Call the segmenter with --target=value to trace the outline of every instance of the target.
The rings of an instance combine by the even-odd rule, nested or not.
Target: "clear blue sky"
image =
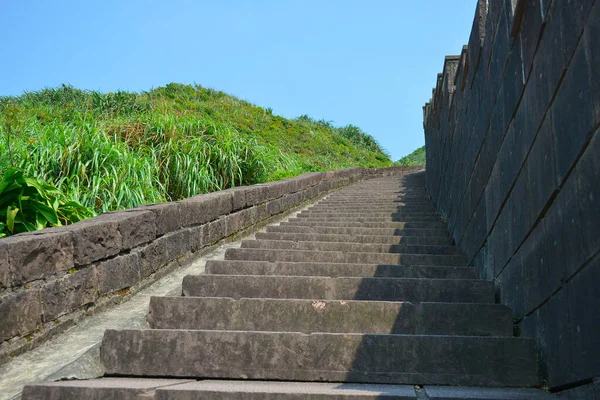
[[[0,0],[0,95],[15,95],[67,83],[79,88],[106,91],[120,90],[143,91],[172,82],[193,83],[223,91],[264,107],[271,107],[276,114],[291,118],[306,114],[314,118],[332,121],[338,125],[354,124],[371,134],[389,151],[394,161],[424,144],[421,107],[428,100],[445,55],[458,53],[468,40],[475,10],[476,0],[375,0],[371,1],[345,0],[198,0],[194,1],[166,0],[155,1],[129,0]]]

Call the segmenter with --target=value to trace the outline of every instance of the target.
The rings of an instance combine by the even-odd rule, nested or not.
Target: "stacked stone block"
[[[424,106],[424,122],[427,156],[427,186],[440,212],[447,220],[451,236],[483,277],[496,283],[497,299],[515,310],[520,333],[537,339],[542,374],[547,385],[557,391],[589,383],[600,375],[600,315],[596,306],[599,297],[600,203],[600,134],[600,3],[592,0],[559,1],[533,0],[479,0],[469,41],[459,57],[447,57],[430,102]]]

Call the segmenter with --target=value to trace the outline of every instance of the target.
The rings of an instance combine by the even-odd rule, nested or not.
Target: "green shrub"
[[[407,166],[426,165],[426,150],[424,145],[423,147],[419,148],[410,154],[400,159],[393,164],[395,165]]]
[[[0,185],[0,238],[13,234],[43,229],[49,226],[60,226],[76,222],[94,216],[93,211],[73,201],[67,201],[62,193],[56,188],[37,179],[25,176],[21,170],[11,168],[5,173]]]

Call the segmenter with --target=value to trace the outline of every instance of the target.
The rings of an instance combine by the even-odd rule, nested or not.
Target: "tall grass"
[[[386,166],[391,162],[372,137],[353,126],[337,128],[328,123],[304,117],[294,120],[287,120],[266,110],[220,92],[196,86],[170,84],[142,94],[124,92],[102,93],[80,90],[67,86],[27,93],[18,97],[0,97],[0,132],[7,140],[0,141],[0,178],[12,163],[27,174],[53,184],[70,199],[92,208],[99,213],[143,204],[175,200],[225,188],[294,176],[303,172],[354,166]]]

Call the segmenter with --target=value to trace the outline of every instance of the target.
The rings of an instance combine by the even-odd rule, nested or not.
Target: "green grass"
[[[382,167],[391,165],[391,160],[372,137],[354,126],[336,127],[326,121],[317,121],[305,116],[290,120],[273,114],[271,109],[264,109],[221,92],[197,86],[171,84],[142,93],[117,92],[104,94],[92,91],[84,91],[68,86],[27,93],[17,97],[0,97],[0,178],[13,165],[27,175],[56,186],[68,200],[75,201],[100,213],[144,204],[176,200],[229,187],[281,179],[312,171],[321,171],[354,166]]]
[[[407,166],[426,165],[426,153],[425,146],[417,149],[410,154],[400,159],[393,164],[395,165]]]

